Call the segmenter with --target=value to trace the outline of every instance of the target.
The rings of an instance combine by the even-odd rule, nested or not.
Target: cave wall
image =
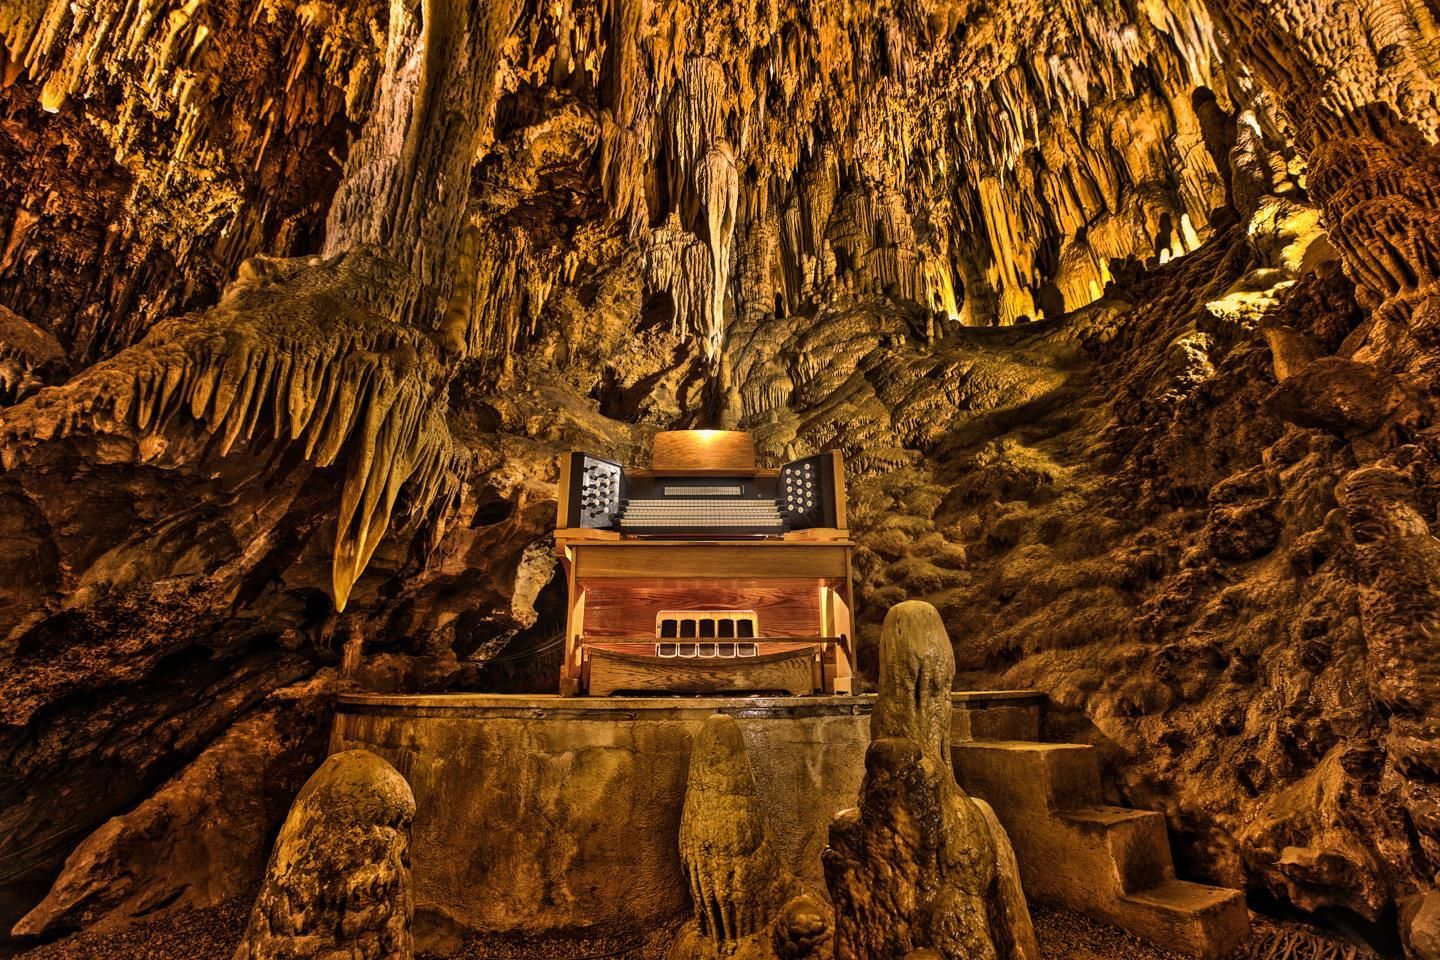
[[[770,0],[342,4],[283,0],[17,0],[0,8],[0,642],[0,835],[9,917],[33,907],[80,841],[116,813],[144,824],[199,771],[255,766],[237,727],[340,689],[536,688],[553,664],[553,456],[574,446],[636,462],[654,429],[719,424],[751,429],[768,460],[839,447],[850,465],[864,645],[893,601],[924,596],[945,616],[966,683],[1039,686],[1055,700],[1054,732],[1103,745],[1119,800],[1167,811],[1192,872],[1265,891],[1305,910],[1339,908],[1407,930],[1437,868],[1435,451],[1436,13],[1427,0],[1208,0],[844,5]],[[230,883],[178,885],[165,857],[89,842],[55,887],[72,903],[30,934],[217,896]],[[279,768],[303,767],[315,744],[297,736]],[[273,828],[273,797],[250,804],[256,832]],[[112,871],[137,861],[138,887],[114,890]]]

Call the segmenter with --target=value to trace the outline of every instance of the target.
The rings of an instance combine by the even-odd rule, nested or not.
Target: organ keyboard
[[[573,518],[575,526],[590,529],[614,529],[625,533],[645,535],[781,535],[791,530],[821,527],[839,528],[843,509],[843,485],[838,453],[827,453],[789,463],[777,471],[750,470],[747,474],[714,478],[678,476],[669,471],[627,471],[619,464],[582,453],[573,453],[562,471],[562,528]]]
[[[839,453],[823,453],[768,470],[757,467],[750,435],[727,431],[677,431],[656,435],[650,470],[629,469],[614,461],[579,452],[562,457],[555,553],[563,559],[571,592],[561,692],[849,692],[851,685],[851,628],[850,543],[846,529],[842,462]],[[667,628],[698,621],[703,629],[731,630],[733,621],[746,629],[744,645],[722,642],[677,643]]]
[[[786,530],[786,524],[774,502],[696,498],[627,500],[621,506],[616,522],[620,530],[625,532],[689,534],[698,531],[732,534],[738,533],[781,534]]]

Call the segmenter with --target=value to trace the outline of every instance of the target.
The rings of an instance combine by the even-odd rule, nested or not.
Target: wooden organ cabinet
[[[752,438],[746,432],[668,431],[655,436],[651,470],[637,470],[580,452],[562,456],[555,550],[563,562],[570,594],[561,687],[562,694],[763,692],[796,694],[853,692],[851,542],[847,533],[842,458],[838,452],[818,454],[771,470],[757,469]]]

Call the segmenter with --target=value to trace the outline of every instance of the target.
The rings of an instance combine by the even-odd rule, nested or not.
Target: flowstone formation
[[[1308,910],[1350,912],[1387,926],[1393,906],[1413,956],[1431,956],[1435,893],[1435,659],[1429,631],[1436,609],[1430,553],[1436,526],[1435,341],[1429,319],[1436,283],[1433,20],[1414,4],[1211,3],[1242,61],[1294,126],[1281,154],[1240,114],[1229,153],[1232,205],[1244,229],[1182,260],[1113,285],[1104,300],[1014,341],[1019,350],[1056,356],[1054,385],[1021,411],[949,424],[911,465],[851,498],[868,547],[866,605],[904,595],[932,596],[950,627],[967,685],[1034,685],[1052,694],[1054,735],[1099,743],[1118,772],[1111,788],[1124,803],[1167,811],[1185,860],[1213,879],[1260,888]],[[995,345],[961,331],[965,354]]]
[[[679,838],[681,861],[688,879],[695,918],[678,933],[669,960],[717,960],[726,956],[745,960],[796,960],[825,957],[834,931],[831,907],[814,891],[806,891],[776,853],[757,794],[755,778],[739,723],[731,716],[716,714],[707,719],[694,739]]]
[[[1024,3],[671,0],[335,3],[330,0],[34,0],[0,5],[0,798],[0,912],[7,926],[43,902],[56,930],[217,897],[243,880],[140,824],[190,821],[164,812],[271,710],[274,693],[350,662],[346,683],[377,690],[550,689],[562,588],[543,539],[553,520],[553,456],[570,447],[637,462],[654,429],[722,425],[752,430],[768,462],[835,447],[847,456],[863,670],[875,675],[882,611],[907,596],[932,600],[951,633],[966,686],[1036,686],[1052,696],[1053,736],[1095,741],[1113,772],[1108,800],[1166,812],[1183,873],[1258,890],[1305,911],[1350,910],[1432,949],[1440,846],[1429,538],[1436,530],[1436,12],[1420,0],[1034,0]],[[274,830],[278,788],[263,777],[243,795]]]
[[[836,908],[835,956],[840,960],[935,955],[952,960],[1038,960],[1039,954],[1010,840],[991,809],[966,795],[956,782],[950,757],[951,703],[954,657],[939,613],[928,603],[906,600],[887,612],[881,642],[879,684],[858,807],[839,813],[830,830],[830,844],[824,855],[826,881]]]
[[[233,960],[298,960],[302,958],[346,957],[352,960],[411,960],[414,954],[411,927],[413,911],[409,853],[415,803],[409,785],[387,762],[365,750],[352,750],[330,756],[301,789],[277,839],[243,939]]]

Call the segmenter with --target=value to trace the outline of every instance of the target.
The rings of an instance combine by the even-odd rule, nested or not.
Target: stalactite
[[[705,219],[718,205],[701,198],[697,173],[721,137],[731,144],[740,189],[735,230],[744,235],[773,208],[780,212],[779,266],[771,272],[785,278],[784,299],[793,308],[805,292],[833,283],[859,291],[890,288],[900,297],[956,317],[971,317],[956,254],[917,239],[914,223],[927,222],[936,234],[977,233],[990,239],[984,263],[973,264],[997,298],[999,323],[1045,315],[1036,298],[1060,277],[1061,263],[1050,251],[1078,233],[1088,233],[1089,256],[1069,255],[1059,310],[1088,304],[1103,288],[1113,259],[1166,260],[1190,251],[1203,239],[1224,187],[1190,105],[1191,93],[1204,86],[1228,103],[1239,71],[1221,67],[1213,29],[1202,3],[1189,1],[1135,14],[1066,1],[1046,10],[1055,35],[1045,56],[1025,58],[1002,45],[980,70],[946,69],[913,26],[885,15],[841,21],[830,10],[815,12],[825,29],[803,28],[775,13],[721,40],[695,21],[683,35],[661,15],[646,21],[625,4],[610,7],[608,23],[638,27],[644,42],[612,38],[600,78],[627,123],[606,115],[601,177],[618,219],[632,222],[642,185],[652,204],[665,196],[682,229],[711,244],[713,286],[694,276],[686,283],[713,296],[708,328],[688,313],[678,325],[706,339],[716,333],[726,291],[736,294],[736,315],[750,309],[728,285],[738,266]],[[767,72],[729,71],[725,47],[735,42],[770,61]],[[662,109],[658,126],[639,121],[637,85],[648,83]],[[883,204],[888,241],[857,243],[876,223],[864,204]],[[1005,41],[1029,24],[987,23]],[[661,217],[650,248],[674,244]],[[622,63],[635,65],[623,82],[602,75]],[[877,198],[836,208],[841,195]],[[838,236],[844,260],[837,264],[831,245]]]
[[[647,285],[650,289],[668,292],[674,301],[677,332],[684,338],[693,330],[708,332],[715,304],[723,295],[714,276],[716,258],[709,246],[681,226],[678,214],[672,213],[663,224],[652,232],[646,244],[644,265]]]
[[[17,708],[42,726],[86,691],[152,674],[173,651],[147,638],[142,665],[96,667],[59,607],[69,577],[141,605],[155,596],[135,530],[193,530],[189,504],[150,504],[118,548],[102,522],[63,536],[70,475],[178,491],[236,514],[183,577],[184,644],[268,602],[266,629],[303,603],[308,622],[329,561],[338,622],[377,621],[420,581],[458,597],[413,633],[465,672],[504,639],[494,617],[453,615],[500,599],[498,621],[518,623],[492,548],[540,536],[552,449],[584,442],[617,458],[659,424],[739,421],[775,461],[836,446],[855,477],[857,516],[897,521],[888,531],[857,523],[866,609],[908,590],[943,592],[947,619],[975,635],[1006,634],[985,649],[1050,679],[1075,668],[1038,661],[1024,630],[1074,648],[1107,667],[1119,627],[1192,644],[1168,609],[1245,549],[1210,529],[1241,509],[1216,497],[1197,541],[1198,505],[1234,460],[1262,456],[1277,485],[1310,475],[1296,512],[1333,508],[1322,465],[1395,448],[1404,482],[1423,489],[1436,307],[1435,79],[1440,47],[1432,0],[1052,0],[1025,4],[706,0],[358,0],[28,0],[0,7],[0,299],[34,329],[0,326],[0,384],[24,395],[3,410],[0,452],[38,491],[8,501],[28,537],[64,556],[22,584],[22,678],[46,674],[44,630],[65,628],[65,663]],[[1174,770],[1151,729],[1181,730],[1191,694],[1207,722],[1255,691],[1241,725],[1274,725],[1273,687],[1247,669],[1254,648],[1294,652],[1258,622],[1229,631],[1225,683],[1155,694],[1164,712],[1109,696],[1107,676],[1068,688],[1119,728],[1132,773]],[[1306,369],[1344,342],[1353,366],[1385,357],[1420,412],[1297,440],[1258,407],[1273,374],[1296,397]],[[1349,837],[1401,822],[1434,851],[1434,805],[1397,736],[1327,773],[1364,818],[1326,826]],[[1203,842],[1275,799],[1286,771],[1260,770],[1242,792],[1214,756],[1178,777]],[[1106,549],[1117,495],[1131,493],[1157,540],[1129,544],[1145,555],[1075,560],[1093,545],[1070,518],[1099,517],[1095,549]],[[1292,516],[1274,562],[1236,570],[1213,615],[1235,613],[1242,583],[1323,562]],[[1273,870],[1323,867],[1323,841],[1285,839],[1291,822],[1276,814],[1259,834],[1226,834],[1253,878],[1273,836],[1303,852]],[[1395,862],[1360,865],[1368,905],[1385,910],[1412,876],[1408,838],[1385,832]],[[1316,231],[1316,202],[1368,315],[1357,333],[1350,285],[1292,234]],[[1379,757],[1401,792],[1381,815],[1353,771]],[[1097,639],[1047,627],[1080,597],[1106,612]],[[1343,723],[1404,733],[1399,697],[1382,717],[1359,706]],[[496,485],[484,497],[436,548],[468,481]],[[247,518],[284,499],[258,543],[234,548]],[[121,560],[74,560],[67,535]],[[424,519],[421,531],[374,553],[388,531]],[[1297,630],[1324,620],[1277,599]],[[1312,329],[1300,320],[1305,298],[1326,302]],[[1324,751],[1327,718],[1300,710]],[[73,606],[105,630],[113,625],[85,599]],[[1325,627],[1340,666],[1345,624]],[[1045,319],[1030,330],[957,330]],[[1092,461],[1117,482],[1096,494]],[[1346,548],[1333,510],[1322,534]],[[1324,597],[1356,619],[1349,592]],[[252,258],[314,249],[319,259]],[[1429,493],[1405,509],[1430,518]],[[1308,895],[1334,897],[1315,872]],[[356,586],[373,554],[383,569]],[[427,549],[446,560],[415,572]],[[241,277],[212,311],[225,278]]]
[[[0,434],[0,455],[7,470],[26,462],[38,445],[82,434],[147,436],[165,430],[175,419],[194,418],[214,437],[218,456],[255,439],[264,424],[272,442],[302,444],[305,456],[323,469],[345,455],[346,465],[334,559],[335,600],[340,609],[388,526],[402,486],[409,483],[411,516],[424,516],[462,482],[466,456],[451,440],[441,404],[432,397],[430,384],[443,370],[437,348],[426,336],[390,322],[351,299],[351,292],[380,281],[389,268],[362,250],[310,267],[307,293],[297,298],[286,284],[297,276],[294,265],[256,263],[205,324],[184,316],[160,324],[142,346],[80,373],[60,390],[41,391],[27,406],[10,410]]]
[[[329,193],[340,171],[331,155],[346,124],[362,120],[378,70],[372,26],[373,2],[342,6],[275,0],[210,5],[186,0],[101,0],[86,4],[39,0],[0,7],[0,42],[12,86],[12,111],[34,90],[36,107],[54,116],[39,132],[76,151],[72,124],[83,117],[86,137],[94,141],[68,161],[113,165],[95,170],[99,184],[66,187],[64,205],[43,196],[54,187],[28,169],[0,171],[0,187],[32,195],[33,210],[52,228],[84,206],[92,186],[108,187],[117,193],[106,216],[105,253],[67,248],[50,229],[45,246],[12,237],[14,253],[38,258],[38,264],[6,264],[0,271],[29,280],[8,304],[87,349],[89,361],[134,343],[154,322],[185,306],[184,296],[223,285],[241,261],[258,252],[285,254],[294,250],[296,220],[319,219],[308,192]],[[106,264],[81,303],[26,302],[24,291],[51,270],[59,274]],[[244,57],[231,56],[223,46],[235,35],[248,37]],[[123,263],[131,268],[110,272],[105,267]]]
[[[457,244],[466,212],[464,199],[482,117],[488,117],[500,48],[511,29],[517,6],[512,1],[474,5],[471,0],[426,0],[418,20],[413,0],[392,0],[385,72],[374,109],[376,120],[367,125],[349,160],[327,222],[326,253],[332,253],[361,244],[379,245],[407,269],[416,286],[396,291],[400,298],[392,309],[397,319],[430,327],[437,323],[453,283]]]
[[[352,587],[388,528],[403,486],[411,492],[412,515],[422,515],[438,500],[450,501],[461,481],[464,453],[457,452],[445,421],[445,384],[454,371],[443,350],[467,343],[447,336],[443,311],[468,193],[455,185],[467,183],[480,124],[493,92],[495,58],[515,16],[514,2],[470,6],[468,0],[435,0],[418,20],[405,0],[394,0],[385,70],[372,114],[330,215],[329,257],[289,261],[260,258],[247,261],[221,303],[201,317],[177,318],[159,324],[144,341],[19,408],[5,421],[0,453],[10,467],[42,443],[88,432],[144,438],[184,413],[213,434],[221,457],[268,420],[278,441],[303,443],[305,456],[322,468],[346,457],[331,576],[337,609],[343,609]],[[156,12],[142,6],[134,14],[143,20]]]
[[[0,406],[13,403],[32,393],[46,383],[48,377],[55,375],[64,363],[64,350],[54,336],[0,305]]]
[[[723,343],[725,330],[724,304],[730,265],[731,239],[734,232],[738,186],[734,154],[727,141],[719,139],[712,142],[697,173],[696,184],[704,214],[711,260],[711,291],[707,323],[704,329],[704,347],[707,358],[717,363]]]
[[[540,332],[540,317],[554,286],[574,280],[574,263],[565,264],[554,250],[537,249],[529,233],[517,228],[502,231],[475,225],[466,234],[475,247],[472,257],[460,270],[465,296],[464,336],[466,354],[482,361],[488,368],[508,372],[521,345]]]

